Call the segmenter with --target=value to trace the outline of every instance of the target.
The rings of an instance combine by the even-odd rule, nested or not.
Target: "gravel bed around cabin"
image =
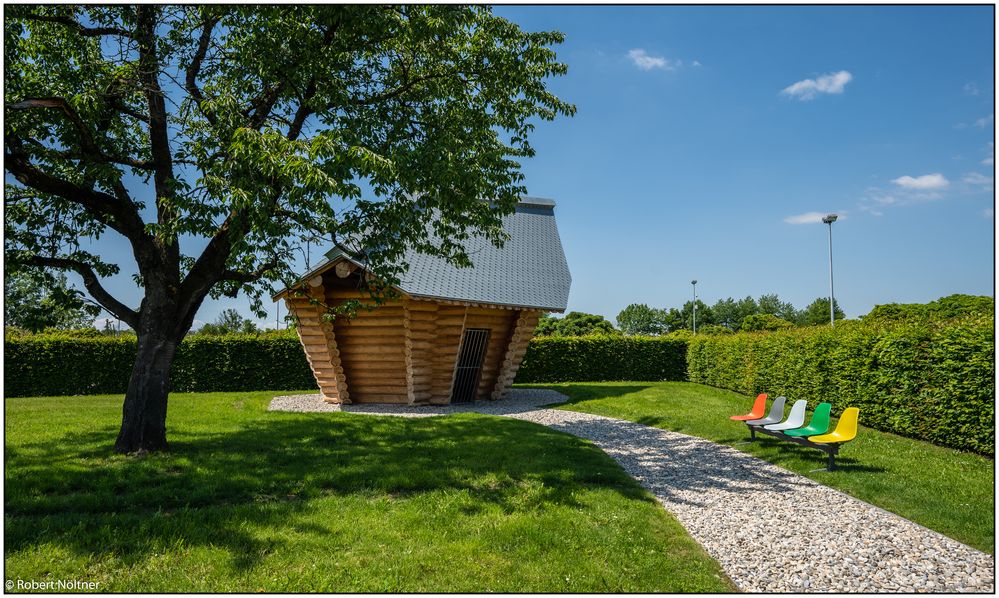
[[[565,396],[552,390],[512,389],[504,400],[437,407],[419,407],[380,405],[329,405],[318,394],[275,397],[269,410],[305,412],[330,411],[414,417],[470,412],[507,416],[537,423],[593,441],[652,493],[721,566],[742,591],[775,592],[994,592],[994,557],[889,512],[734,449],[710,441],[618,419],[543,407],[566,400]]]

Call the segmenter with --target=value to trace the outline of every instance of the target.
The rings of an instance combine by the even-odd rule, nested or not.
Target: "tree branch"
[[[22,17],[28,20],[56,23],[65,25],[75,30],[80,35],[86,37],[92,37],[112,35],[116,35],[124,37],[132,38],[132,33],[124,29],[113,27],[95,27],[91,28],[85,27],[77,21],[69,17],[31,14]]]
[[[66,258],[33,256],[19,262],[26,265],[76,271],[83,278],[84,286],[93,298],[105,308],[123,321],[132,328],[137,330],[139,325],[139,313],[120,302],[104,289],[92,267],[86,263]]]
[[[142,161],[127,157],[109,155],[99,148],[90,130],[76,111],[64,97],[40,97],[38,98],[27,98],[19,102],[6,105],[7,108],[15,110],[26,110],[40,108],[52,108],[60,110],[68,119],[77,131],[80,141],[81,158],[97,158],[102,162],[129,166],[139,169],[152,169],[153,163],[149,161]]]
[[[220,280],[232,281],[245,284],[257,281],[261,278],[268,272],[276,268],[279,264],[276,258],[262,264],[262,265],[252,272],[245,272],[227,269],[221,275]]]
[[[204,97],[197,83],[197,80],[210,43],[213,30],[219,19],[215,18],[210,18],[205,23],[202,29],[197,48],[186,71],[185,78],[185,86],[188,92],[195,101],[204,116],[213,126],[216,125],[216,120],[213,114],[201,107]]]
[[[20,140],[8,137],[7,142],[10,149],[5,149],[5,168],[21,183],[38,191],[58,196],[83,207],[105,224],[129,239],[136,251],[138,258],[140,252],[145,249],[148,239],[145,234],[144,224],[135,206],[132,202],[103,192],[85,188],[66,180],[54,176],[43,171],[31,163],[29,158],[20,148]],[[140,267],[145,262],[140,260]]]
[[[148,126],[151,154],[155,165],[154,176],[154,185],[156,190],[157,222],[163,225],[175,215],[166,200],[173,194],[170,186],[173,179],[172,156],[170,148],[166,106],[163,92],[159,84],[159,64],[156,45],[156,12],[158,7],[140,4],[137,8],[137,28],[136,33],[139,51],[139,77],[143,85],[148,104],[149,122]],[[174,248],[171,253],[176,253],[177,243],[166,243]]]
[[[315,78],[313,77],[304,93],[298,108],[289,127],[287,138],[292,141],[296,140],[301,133],[303,127],[306,120],[314,111],[307,104],[316,93],[317,87]]]

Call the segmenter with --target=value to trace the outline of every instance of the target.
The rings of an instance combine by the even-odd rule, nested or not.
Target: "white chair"
[[[783,412],[786,401],[786,397],[782,396],[778,396],[774,401],[767,417],[760,419],[746,421],[746,424],[755,426],[779,423],[783,418]]]
[[[781,423],[769,424],[764,426],[765,430],[780,431],[794,429],[802,427],[805,422],[807,402],[806,400],[798,400],[793,405],[787,419]]]

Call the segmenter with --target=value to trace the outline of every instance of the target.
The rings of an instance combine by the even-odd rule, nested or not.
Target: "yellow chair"
[[[852,407],[844,410],[840,418],[834,431],[828,434],[809,437],[810,441],[816,443],[831,444],[848,442],[856,437],[858,429],[858,423],[859,409]]]

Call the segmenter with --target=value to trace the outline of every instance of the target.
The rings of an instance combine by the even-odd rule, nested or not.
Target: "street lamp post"
[[[697,299],[696,292],[696,287],[697,281],[696,279],[691,282],[693,289],[693,298],[692,307],[693,311],[692,324],[693,334],[696,334],[696,303]]]
[[[834,328],[835,316],[834,284],[833,281],[833,264],[832,241],[832,223],[838,219],[838,214],[829,214],[822,219],[822,222],[829,225],[829,268],[830,290],[830,325]]]

